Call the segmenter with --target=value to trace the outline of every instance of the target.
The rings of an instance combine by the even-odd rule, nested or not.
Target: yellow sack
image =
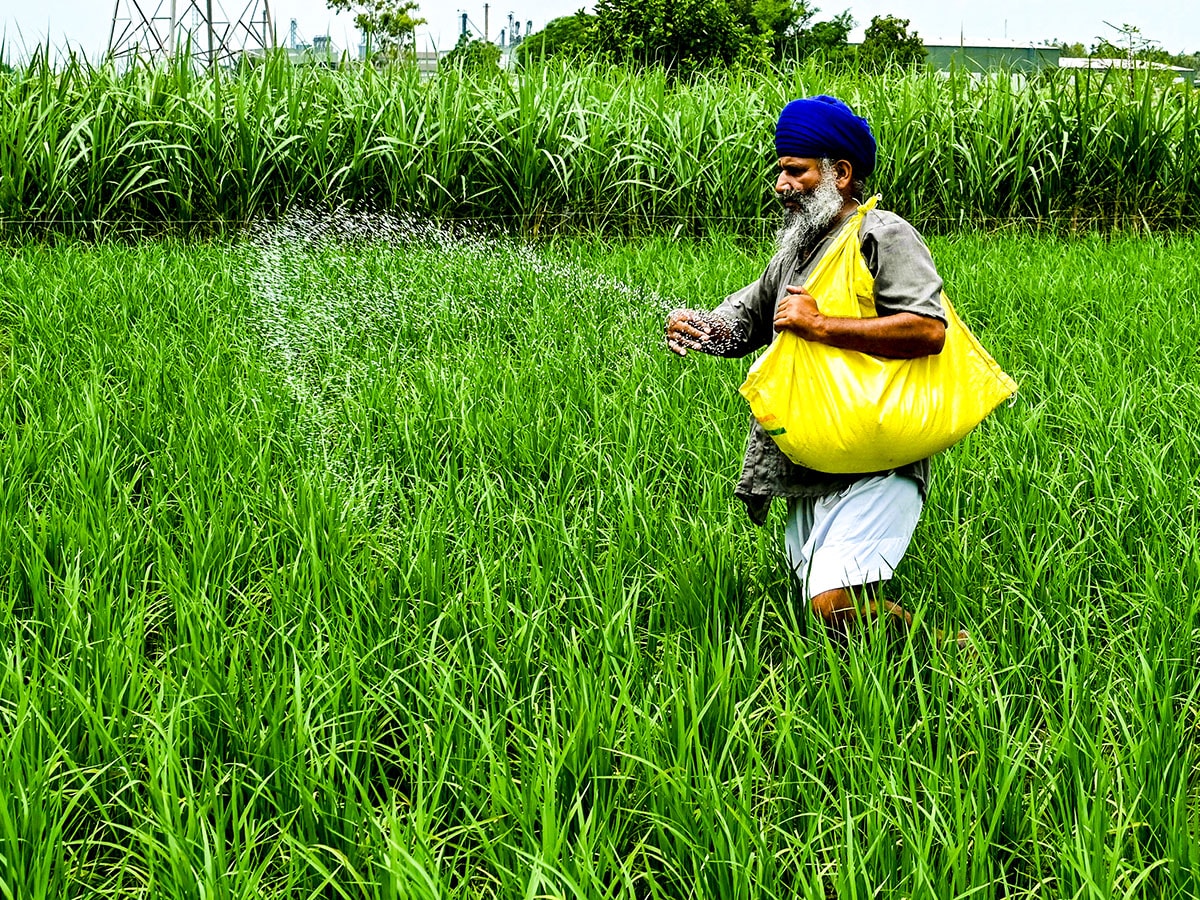
[[[959,319],[944,292],[941,298],[948,320],[944,349],[939,354],[911,360],[888,359],[808,341],[788,331],[780,332],[765,353],[753,364],[740,390],[758,421],[793,462],[826,473],[860,473],[887,470],[933,455],[960,440],[1018,388]],[[878,203],[876,196],[862,206],[818,262],[804,285],[825,316],[863,318],[876,316],[872,277],[861,255],[859,235],[864,214]]]

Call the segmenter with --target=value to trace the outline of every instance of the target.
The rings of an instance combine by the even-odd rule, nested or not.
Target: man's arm
[[[744,356],[771,342],[773,331],[770,323],[774,308],[775,292],[780,279],[783,260],[777,256],[757,280],[729,296],[711,312],[677,308],[669,314],[666,326],[666,343],[671,350],[681,355],[691,350],[718,356],[735,358]]]
[[[807,340],[882,357],[908,359],[937,354],[942,350],[945,338],[945,325],[936,318],[906,312],[866,319],[829,317],[820,313],[814,298],[801,287],[789,285],[787,295],[777,307],[773,323],[776,330],[788,330]]]
[[[814,299],[800,288],[789,286],[785,297],[777,309],[774,322],[776,329],[788,328],[806,339],[882,357],[915,358],[939,353],[944,345],[946,315],[940,299],[943,285],[926,245],[912,225],[893,213],[874,210],[866,213],[861,230],[861,248],[864,260],[874,280],[874,296],[877,318],[831,318],[820,315]]]

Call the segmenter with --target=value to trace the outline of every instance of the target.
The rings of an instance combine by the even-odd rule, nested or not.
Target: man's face
[[[778,173],[775,187],[776,195],[787,210],[795,211],[800,203],[794,198],[798,195],[811,195],[821,183],[823,174],[820,159],[785,156],[778,159]]]
[[[846,201],[839,187],[839,170],[843,163],[822,163],[821,159],[789,157],[781,157],[779,161],[779,171],[775,187],[777,197],[785,210],[783,224],[776,236],[778,249],[798,255],[826,231],[842,211]]]

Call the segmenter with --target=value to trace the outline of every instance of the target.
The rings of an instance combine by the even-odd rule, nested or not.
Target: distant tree
[[[924,62],[927,52],[918,34],[914,30],[911,34],[907,31],[911,20],[890,16],[874,16],[864,35],[864,39],[858,50],[858,59],[863,68],[870,72],[880,72],[889,68],[914,66]]]
[[[677,76],[714,66],[758,66],[822,52],[828,57],[850,56],[847,38],[854,21],[847,10],[828,22],[813,22],[818,10],[806,0],[597,0],[594,22],[586,22],[581,11],[577,33],[590,26],[585,39],[610,59],[642,65],[661,65]]]
[[[427,20],[413,15],[420,5],[414,0],[326,0],[328,8],[342,12],[355,12],[355,24],[366,36],[369,52],[395,57],[415,48],[415,29]]]
[[[1167,64],[1171,64],[1172,55],[1158,47],[1148,46],[1138,46],[1131,49],[1128,45],[1122,46],[1110,42],[1106,40],[1102,40],[1094,44],[1089,54],[1092,58],[1103,59],[1130,59]]]
[[[752,21],[764,32],[784,37],[790,35],[812,17],[815,10],[810,10],[804,0],[739,0],[732,8],[745,21]]]
[[[828,62],[847,62],[853,59],[854,53],[848,42],[849,33],[856,23],[848,9],[828,21],[816,22],[799,33],[795,42],[796,54],[799,59],[818,54]]]
[[[492,42],[470,37],[467,33],[462,33],[455,47],[438,62],[439,69],[460,67],[465,71],[480,73],[498,73],[500,69],[501,49]]]
[[[1047,46],[1058,48],[1061,56],[1069,58],[1086,58],[1120,59],[1132,57],[1136,59],[1195,69],[1200,66],[1200,54],[1172,54],[1162,49],[1158,42],[1144,38],[1135,26],[1125,26],[1116,30],[1122,36],[1114,39],[1098,38],[1089,50],[1082,42],[1048,41]]]
[[[1095,58],[1119,59],[1124,58],[1167,64],[1171,64],[1172,55],[1163,50],[1158,42],[1147,39],[1138,27],[1124,23],[1120,28],[1111,26],[1119,35],[1115,41],[1100,37],[1093,46],[1090,55]]]
[[[727,0],[597,0],[595,38],[597,50],[614,61],[644,65],[662,65],[671,75],[686,76],[710,66],[730,66],[748,55],[753,56],[761,43],[739,18]]]
[[[528,65],[539,59],[546,59],[560,55],[573,57],[593,53],[595,49],[595,39],[596,17],[581,9],[574,14],[550,20],[543,29],[524,38],[515,51],[517,63],[521,66]]]
[[[1173,56],[1171,64],[1195,70],[1200,70],[1200,51],[1191,54],[1181,53]]]
[[[734,0],[731,8],[745,32],[755,45],[750,52],[767,60],[777,62],[784,58],[789,44],[794,40],[796,35],[812,17],[815,10],[810,10],[804,0]]]
[[[830,57],[849,54],[848,35],[855,22],[847,10],[830,21],[813,22],[820,9],[802,0],[737,0],[733,7],[743,24],[752,35],[756,35],[764,46],[766,56],[773,62],[778,63],[786,59],[800,59],[818,52]]]

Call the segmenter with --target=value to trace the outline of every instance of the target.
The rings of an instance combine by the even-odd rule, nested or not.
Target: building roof
[[[1013,42],[1006,39],[990,39],[986,38],[969,40],[964,38],[956,39],[938,39],[922,40],[927,49],[933,47],[950,49],[971,48],[1003,49],[1012,50],[1035,50],[1057,52],[1060,48],[1045,43]]]
[[[1060,57],[1059,64],[1060,68],[1089,69],[1142,69],[1179,72],[1193,72],[1191,68],[1175,66],[1154,62],[1124,57],[1116,58]]]

